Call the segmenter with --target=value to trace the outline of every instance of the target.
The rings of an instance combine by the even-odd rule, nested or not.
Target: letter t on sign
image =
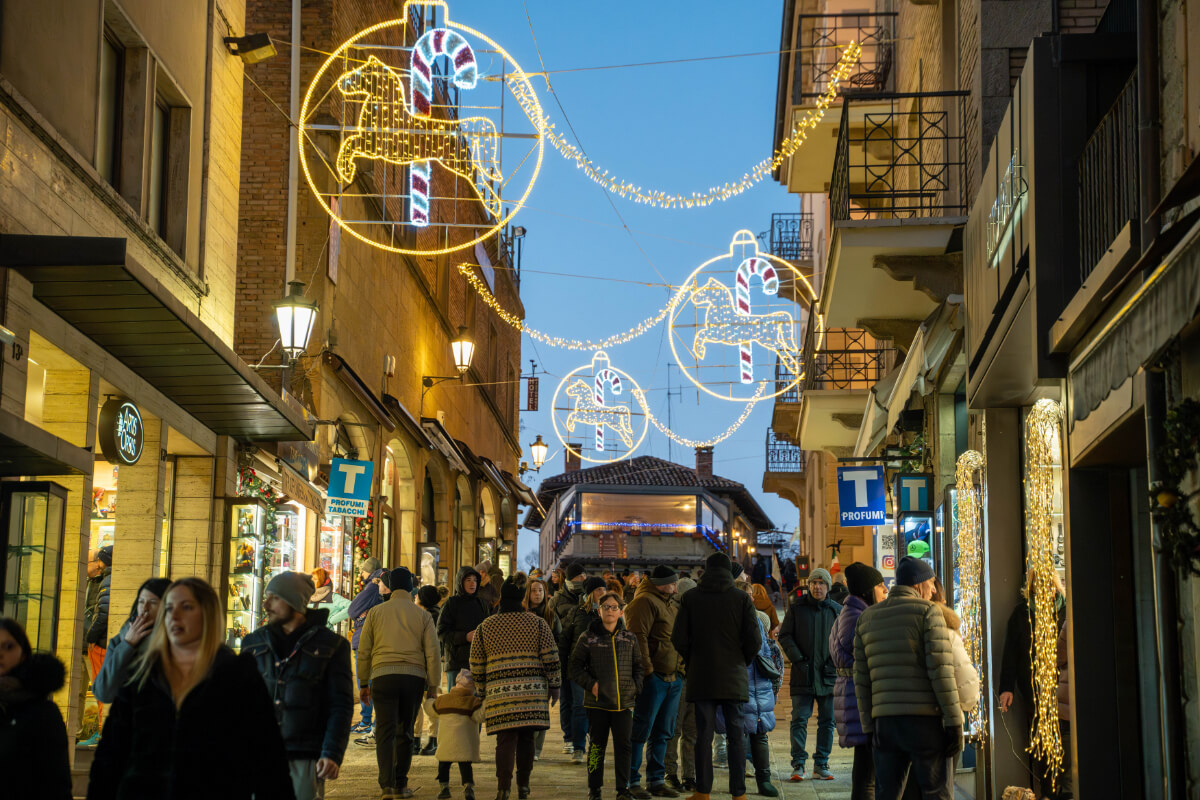
[[[364,466],[345,464],[340,464],[339,467],[345,477],[345,493],[351,496],[354,492],[354,488],[357,477],[361,475],[365,470]]]
[[[874,470],[845,470],[840,473],[840,478],[845,481],[854,483],[855,499],[855,506],[862,508],[868,506],[867,484],[869,481],[878,478],[878,472]]]

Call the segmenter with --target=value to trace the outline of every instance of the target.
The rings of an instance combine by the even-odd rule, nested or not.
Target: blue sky
[[[537,274],[536,270],[635,281],[681,283],[700,263],[725,251],[735,230],[767,231],[772,212],[799,210],[799,199],[768,179],[737,199],[700,210],[659,210],[614,198],[620,218],[600,188],[548,146],[542,173],[516,222],[529,230],[524,245],[522,295],[529,325],[558,336],[598,339],[631,327],[666,304],[669,290],[619,282]],[[551,82],[582,145],[593,161],[643,186],[689,192],[739,178],[750,166],[771,154],[778,58],[777,54],[686,63],[552,74]],[[484,32],[508,50],[528,73],[541,70],[530,29],[530,19],[547,70],[775,51],[779,48],[780,1],[741,3],[610,0],[604,4],[545,0],[526,0],[529,20],[521,0],[456,0],[450,4],[451,19]],[[715,447],[715,472],[746,484],[778,526],[794,528],[797,512],[790,503],[761,492],[765,432],[770,423],[771,402],[760,403],[736,435]],[[551,375],[542,380],[542,412],[521,414],[523,444],[540,432],[558,453],[541,471],[546,476],[562,471],[562,457],[549,415],[550,399],[561,375],[590,360],[590,354],[553,348],[523,339],[523,371],[532,357]],[[613,363],[629,373],[646,389],[654,414],[665,421],[667,364],[672,359],[663,324],[637,339],[608,351]],[[739,416],[742,406],[698,397],[694,388],[674,400],[672,427],[684,436],[700,440],[721,432]],[[542,79],[533,79],[541,101],[560,133],[570,136],[570,128]],[[652,429],[637,453],[668,458],[668,439]],[[674,444],[673,460],[690,465],[695,461],[691,450]],[[522,532],[518,558],[536,546],[535,534]],[[536,487],[540,475],[527,473],[526,480]]]

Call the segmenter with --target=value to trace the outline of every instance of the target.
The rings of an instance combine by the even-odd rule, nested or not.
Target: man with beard
[[[307,607],[316,587],[308,574],[282,571],[267,583],[264,602],[269,622],[244,638],[241,651],[253,657],[270,694],[288,756],[290,773],[297,800],[318,800],[324,796],[324,781],[337,779],[349,736],[349,725],[353,712],[352,679],[349,642],[327,628],[328,609]]]

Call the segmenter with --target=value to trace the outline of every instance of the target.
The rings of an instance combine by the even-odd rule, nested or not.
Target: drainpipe
[[[295,279],[296,253],[297,184],[299,120],[297,118],[299,109],[301,0],[292,0],[291,27],[291,43],[289,118],[296,127],[289,129],[289,147],[285,273],[283,290],[286,296],[289,282]]]
[[[1138,2],[1138,20],[1137,24],[1138,46],[1137,65],[1138,77],[1139,185],[1140,190],[1141,238],[1142,253],[1148,251],[1159,233],[1160,215],[1150,213],[1161,201],[1160,154],[1161,150],[1159,32],[1158,2]]]

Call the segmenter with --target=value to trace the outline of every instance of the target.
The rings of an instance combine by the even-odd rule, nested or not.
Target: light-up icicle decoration
[[[741,179],[710,188],[706,191],[683,195],[660,190],[646,190],[630,182],[616,178],[587,158],[582,151],[553,130],[554,126],[545,116],[535,116],[532,112],[532,105],[537,99],[525,97],[530,90],[523,85],[511,85],[513,95],[531,119],[540,119],[539,131],[568,161],[572,161],[593,181],[624,199],[664,209],[705,207],[720,201],[726,201],[743,193],[770,175],[803,145],[807,137],[817,126],[836,97],[841,83],[849,77],[861,55],[861,46],[856,42],[850,42],[844,49],[840,60],[833,70],[826,92],[818,100],[816,106],[806,112],[772,156],[756,164]]]
[[[980,600],[983,561],[981,488],[977,489],[976,474],[980,475],[980,487],[984,478],[982,472],[985,466],[984,456],[978,451],[968,450],[959,457],[956,464],[956,488],[957,492],[956,515],[956,543],[960,581],[960,602],[957,610],[962,620],[961,633],[968,657],[979,673],[984,674],[984,659],[982,618]],[[970,740],[980,742],[987,738],[988,699],[984,690],[974,711],[969,714],[964,728],[971,731]]]
[[[1031,654],[1034,701],[1028,752],[1047,765],[1051,778],[1052,788],[1057,781],[1063,758],[1063,748],[1057,710],[1057,689],[1058,685],[1056,600],[1054,554],[1055,543],[1052,522],[1055,492],[1054,468],[1061,459],[1061,431],[1063,412],[1061,405],[1051,399],[1037,401],[1027,418],[1025,444],[1027,469],[1026,488],[1029,518],[1029,565],[1033,573],[1031,607],[1033,640]]]
[[[736,311],[739,316],[751,316],[750,280],[755,274],[761,278],[764,293],[768,295],[776,295],[779,287],[779,279],[773,266],[765,258],[751,257],[742,261],[735,274]],[[742,384],[753,384],[753,342],[745,341],[739,345],[740,378]]]

